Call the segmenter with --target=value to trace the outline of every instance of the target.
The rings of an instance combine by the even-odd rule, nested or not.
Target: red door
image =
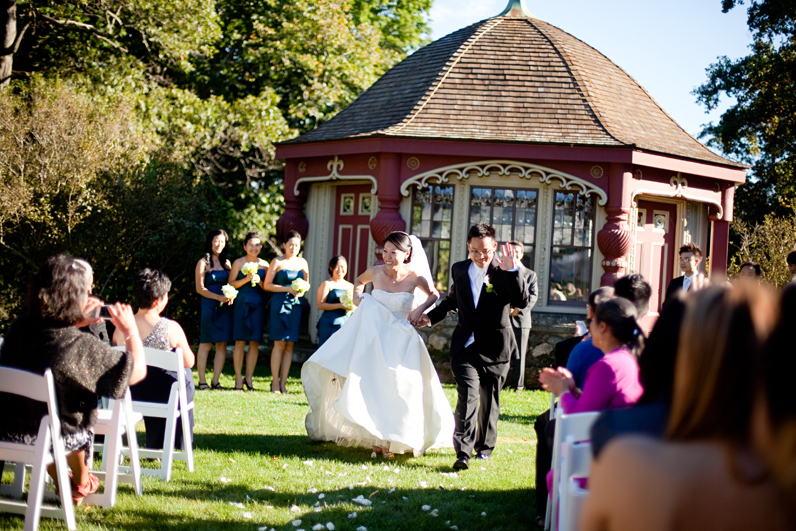
[[[372,202],[371,185],[348,185],[336,187],[335,216],[335,226],[333,231],[333,243],[332,248],[336,254],[344,255],[348,262],[348,271],[347,280],[352,281],[367,269],[368,259],[368,249],[370,241],[370,223]]]
[[[643,324],[643,328],[648,328],[647,321],[654,322],[658,315],[668,284],[672,280],[675,251],[674,247],[674,234],[676,226],[677,205],[647,201],[638,201],[638,217],[636,229],[636,239],[634,271],[642,274],[652,287],[649,316]]]

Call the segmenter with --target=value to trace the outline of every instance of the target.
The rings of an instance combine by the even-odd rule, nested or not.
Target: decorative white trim
[[[430,180],[434,180],[438,183],[447,183],[452,175],[460,181],[468,180],[472,172],[478,178],[487,177],[494,171],[502,177],[516,173],[520,179],[530,180],[536,177],[542,184],[552,184],[553,178],[561,182],[560,187],[571,191],[575,186],[586,196],[595,195],[599,197],[598,206],[604,206],[607,202],[607,194],[604,190],[585,180],[575,176],[549,168],[524,162],[508,160],[487,160],[469,163],[463,163],[439,168],[416,175],[403,182],[401,186],[401,192],[404,197],[410,197],[409,189],[414,183],[423,188],[428,187]]]
[[[631,198],[631,202],[634,207],[637,205],[637,198],[639,195],[669,198],[681,198],[690,201],[708,204],[715,206],[718,210],[717,219],[723,219],[723,208],[721,202],[716,200],[696,196],[687,192],[688,184],[687,179],[679,174],[670,178],[670,185],[674,188],[671,190],[645,189],[637,189],[633,191]]]
[[[326,176],[303,177],[296,180],[294,187],[294,194],[299,197],[299,186],[304,183],[311,182],[317,182],[341,180],[368,180],[372,183],[371,194],[376,194],[378,189],[378,182],[375,176],[369,175],[342,175],[338,172],[344,168],[344,161],[336,156],[326,164],[331,173]]]

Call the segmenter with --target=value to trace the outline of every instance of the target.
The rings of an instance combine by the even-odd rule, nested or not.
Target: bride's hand
[[[410,319],[410,323],[417,328],[431,327],[431,321],[427,314],[422,314],[414,320]]]

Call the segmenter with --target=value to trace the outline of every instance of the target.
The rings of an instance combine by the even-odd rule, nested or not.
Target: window
[[[480,222],[485,222],[493,226],[496,231],[496,241],[503,242],[518,240],[524,244],[524,254],[522,262],[528,268],[533,269],[535,249],[535,241],[538,195],[537,190],[472,187],[470,195],[470,227]]]
[[[418,237],[421,241],[428,258],[434,284],[437,289],[443,292],[447,291],[450,265],[451,233],[454,186],[430,186],[426,188],[415,187],[412,202],[412,214],[411,233]]]
[[[588,198],[578,193],[568,192],[556,192],[554,202],[550,270],[550,283],[548,287],[548,305],[568,305],[583,306],[588,299],[591,283],[591,267],[593,256],[594,210],[593,198]]]

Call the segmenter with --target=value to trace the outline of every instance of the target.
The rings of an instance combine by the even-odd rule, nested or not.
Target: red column
[[[399,208],[401,199],[400,184],[401,155],[394,153],[382,153],[378,162],[378,188],[377,192],[379,208],[377,215],[370,221],[371,235],[377,245],[376,254],[377,260],[381,260],[381,249],[387,236],[393,231],[406,231],[406,223],[400,215]]]
[[[716,279],[721,280],[725,279],[727,275],[728,257],[728,251],[730,224],[733,218],[734,198],[735,186],[731,183],[727,183],[723,185],[722,197],[722,217],[718,219],[718,212],[714,207],[710,207],[710,219],[712,222],[712,227],[709,272],[709,277],[715,281]]]
[[[632,178],[632,170],[624,165],[616,167],[612,165],[609,171],[608,201],[606,207],[607,218],[604,227],[597,233],[597,240],[598,246],[604,257],[602,264],[605,273],[601,276],[600,286],[612,286],[616,280],[625,274],[632,240],[628,225],[628,216],[631,210],[629,188],[628,184]]]
[[[294,189],[297,178],[297,168],[296,163],[288,160],[285,170],[284,189],[285,203],[285,209],[281,217],[277,220],[276,227],[277,238],[281,243],[285,234],[292,230],[297,231],[301,236],[303,240],[307,237],[309,226],[308,221],[304,213],[304,204],[307,198],[306,191],[301,195],[297,197],[294,193]]]

